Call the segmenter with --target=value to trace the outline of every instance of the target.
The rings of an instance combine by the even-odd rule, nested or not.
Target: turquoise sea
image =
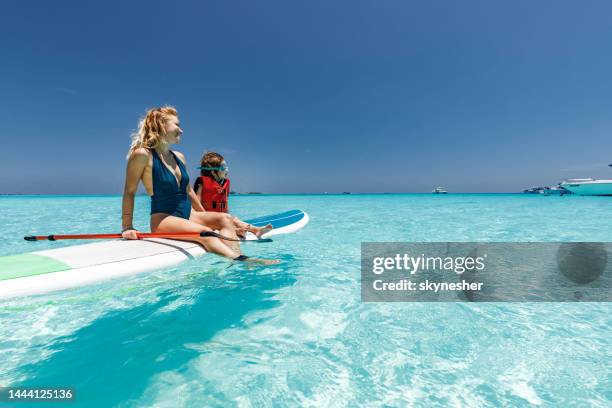
[[[516,194],[399,195],[256,195],[231,197],[231,212],[245,218],[299,208],[309,213],[312,222],[297,234],[275,237],[274,243],[245,245],[244,253],[283,260],[279,266],[247,269],[210,255],[167,269],[37,297],[0,301],[0,386],[74,387],[77,399],[66,406],[108,407],[299,406],[454,406],[458,407],[543,406],[609,407],[612,403],[612,306],[608,303],[363,303],[360,298],[360,242],[365,241],[612,241],[612,198],[600,197],[550,197]],[[72,244],[68,242],[24,242],[23,235],[56,233],[113,232],[120,228],[121,196],[1,196],[0,201],[0,256]],[[137,197],[135,225],[147,230],[149,205],[147,197]]]

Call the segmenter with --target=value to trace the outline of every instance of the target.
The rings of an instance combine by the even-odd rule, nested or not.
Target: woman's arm
[[[193,191],[192,185],[188,185],[188,192],[191,202],[193,208],[197,211],[201,212],[205,212],[205,210],[202,205],[199,198],[199,194],[201,187],[198,187],[198,194],[195,194],[197,193]]]
[[[198,197],[189,183],[187,186],[187,192],[188,196],[190,199],[192,207],[195,211],[201,212],[205,211]],[[175,151],[176,156],[182,161],[183,165],[185,165],[186,161],[186,160],[183,154]]]
[[[136,239],[136,233],[132,229],[134,202],[139,182],[145,169],[149,159],[149,155],[146,149],[137,149],[131,154],[127,165],[125,183],[122,201],[122,235],[128,239]]]

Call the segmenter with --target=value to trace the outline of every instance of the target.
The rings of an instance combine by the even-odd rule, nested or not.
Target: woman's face
[[[166,121],[165,128],[165,134],[164,136],[168,144],[174,144],[178,143],[183,132],[180,126],[180,122],[177,116],[172,116]]]

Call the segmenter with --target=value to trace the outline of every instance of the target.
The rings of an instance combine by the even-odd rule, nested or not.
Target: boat
[[[582,179],[570,179],[563,181],[559,186],[577,195],[590,196],[612,196],[612,180],[584,178]]]
[[[545,187],[534,186],[530,188],[523,190],[523,193],[530,194],[539,194]]]
[[[149,238],[140,240],[111,240],[39,251],[23,254],[0,257],[0,299],[35,295],[93,284],[111,279],[169,267],[205,254],[205,249],[196,243],[162,238]],[[267,238],[276,235],[296,232],[309,223],[309,215],[299,209],[247,220],[250,225],[263,226],[269,223],[275,227],[261,238]],[[254,241],[259,238],[248,232],[245,241]]]
[[[541,194],[547,196],[553,196],[551,195],[561,196],[569,194],[573,194],[572,193],[559,185],[551,187],[545,187],[539,190],[539,194]]]
[[[431,192],[434,194],[447,194],[447,191],[442,187],[437,187]]]

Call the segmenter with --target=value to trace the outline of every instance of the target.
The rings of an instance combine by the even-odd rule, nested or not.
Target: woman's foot
[[[275,265],[281,263],[281,261],[279,260],[260,259],[258,258],[249,258],[244,262],[250,263],[264,265]]]
[[[251,230],[249,230],[257,236],[257,238],[261,238],[262,236],[263,235],[273,229],[273,226],[270,224],[265,225],[267,226],[261,227],[251,227]]]

